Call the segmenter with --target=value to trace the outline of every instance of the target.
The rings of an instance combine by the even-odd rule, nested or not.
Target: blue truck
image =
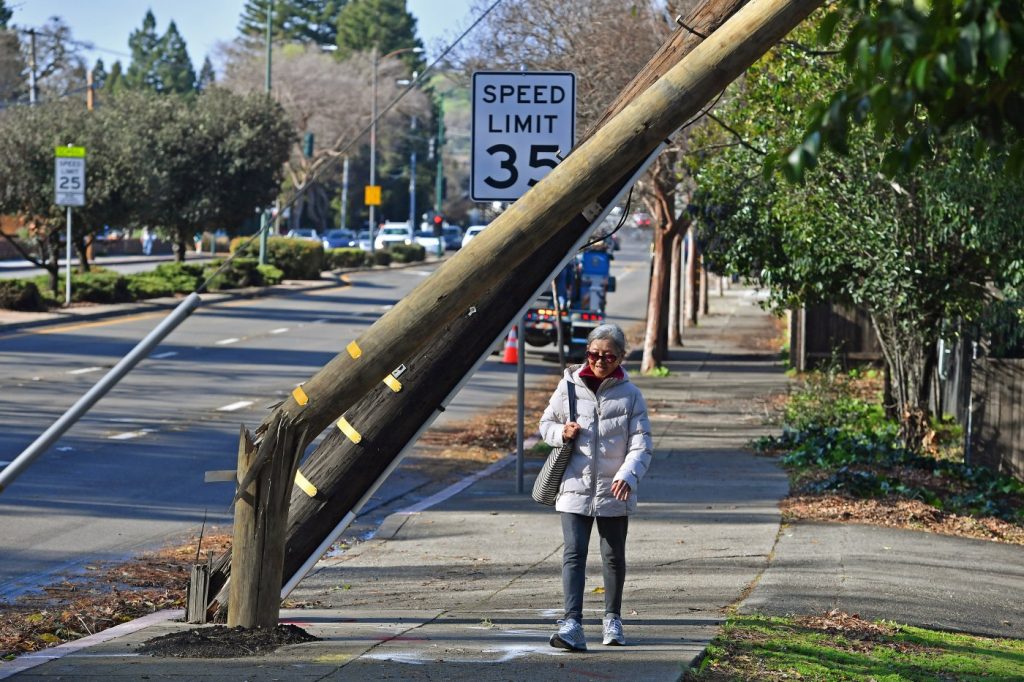
[[[558,323],[562,328],[562,338],[567,357],[574,359],[582,358],[586,345],[587,336],[594,328],[604,322],[607,294],[615,290],[615,278],[610,273],[612,255],[609,248],[602,244],[581,252],[555,277],[554,286],[561,309],[560,321],[551,289],[542,293],[526,314],[524,324],[525,342],[531,346],[540,347],[552,345],[557,349]]]

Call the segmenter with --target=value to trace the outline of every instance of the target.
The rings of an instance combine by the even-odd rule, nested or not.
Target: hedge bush
[[[321,271],[325,269],[325,256],[322,243],[309,240],[281,237],[270,237],[267,241],[267,262],[282,270],[284,279],[319,279]],[[254,240],[244,250],[244,256],[257,257],[259,252],[259,240]],[[230,248],[234,254],[249,237],[241,237],[231,241]]]
[[[280,283],[284,277],[281,269],[269,264],[262,265],[258,265],[257,269],[261,277],[263,285],[275,285]]]
[[[426,255],[426,251],[425,247],[419,244],[397,244],[392,246],[389,250],[394,261],[400,263],[408,263],[421,261],[425,260]]]
[[[325,252],[328,268],[332,269],[362,267],[367,264],[367,252],[357,248],[337,248],[335,249],[329,249]]]
[[[181,262],[159,264],[152,273],[141,273],[155,276],[167,281],[173,293],[192,293],[203,281],[204,264]]]
[[[72,302],[112,303],[129,301],[133,300],[128,290],[128,281],[126,277],[116,272],[99,269],[86,273],[73,273],[71,278]],[[49,286],[49,277],[44,275],[36,279],[37,285]]]
[[[132,300],[136,300],[172,296],[176,291],[171,281],[153,273],[135,273],[127,276],[127,289]]]
[[[16,279],[0,280],[0,308],[24,311],[41,311],[47,308],[38,286],[32,281]]]
[[[218,259],[208,263],[204,273],[204,279],[210,279],[206,289],[210,291],[217,291],[263,285],[263,279],[256,258],[236,257],[228,262],[226,267],[214,276],[224,263]]]
[[[377,250],[368,255],[368,262],[372,262],[373,265],[386,266],[390,265],[392,260],[392,256],[390,252],[383,250]]]

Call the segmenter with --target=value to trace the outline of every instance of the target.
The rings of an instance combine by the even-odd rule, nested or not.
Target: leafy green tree
[[[719,134],[704,138],[705,157],[696,159],[702,231],[709,255],[720,267],[751,275],[768,288],[777,309],[822,301],[864,306],[870,313],[885,356],[906,444],[918,448],[927,428],[928,394],[937,360],[935,345],[945,331],[944,323],[977,320],[993,293],[1019,285],[1024,263],[1024,191],[1005,174],[1007,154],[990,153],[976,159],[972,152],[981,135],[970,130],[931,139],[934,155],[894,182],[877,173],[886,149],[864,129],[848,133],[846,155],[821,158],[819,168],[800,187],[759,171],[768,150],[795,142],[802,133],[793,116],[846,78],[838,63],[791,45],[775,49],[747,73],[742,93],[716,111],[723,125]]]
[[[347,59],[355,52],[370,52],[375,46],[381,56],[397,49],[424,47],[417,36],[416,18],[407,11],[405,0],[352,0],[339,12],[337,27],[337,57],[342,60]],[[422,71],[425,62],[420,55],[410,52],[401,56],[410,69]]]
[[[175,93],[182,94],[192,92],[196,89],[196,75],[187,51],[186,43],[179,33],[175,22],[171,21],[158,46],[158,58],[155,63],[155,71],[157,80],[159,84],[158,91],[162,93]]]
[[[1024,14],[1020,0],[936,0],[926,3],[901,0],[846,0],[836,4],[820,23],[820,39],[829,43],[837,26],[851,26],[840,49],[850,77],[831,92],[835,95],[811,109],[810,123],[801,140],[784,156],[784,168],[791,179],[798,179],[815,164],[823,145],[844,153],[852,123],[863,126],[869,119],[876,135],[890,143],[882,165],[889,174],[911,167],[930,152],[933,135],[972,125],[981,135],[979,150],[988,145],[1010,150],[1007,171],[1018,175],[1024,167]]]
[[[196,79],[196,90],[202,92],[213,86],[216,81],[216,74],[212,64],[208,56],[204,60],[200,72]]]
[[[125,82],[123,72],[123,68],[119,60],[113,63],[109,72],[104,79],[103,86],[102,86],[104,94],[112,96],[125,88]]]
[[[26,66],[21,51],[18,35],[15,31],[0,28],[0,102],[8,103],[23,98],[28,89],[25,78]]]
[[[346,0],[274,0],[271,31],[273,42],[286,42],[311,43],[319,45],[332,45],[336,43],[337,23],[339,11],[346,5]],[[247,0],[242,12],[239,24],[239,33],[245,42],[262,44],[265,39],[268,0]]]
[[[124,76],[125,87],[136,89],[147,89],[155,91],[160,91],[160,83],[156,65],[160,55],[160,40],[157,34],[156,25],[156,18],[150,9],[144,16],[142,26],[131,33],[128,41],[132,56],[131,62]]]
[[[7,7],[5,0],[0,0],[0,30],[6,30],[8,27],[8,23],[13,14],[13,10]]]
[[[155,189],[150,196],[140,222],[154,226],[173,242],[178,260],[184,260],[185,249],[195,234],[207,230],[225,229],[230,233],[237,233],[258,208],[267,205],[279,191],[281,169],[295,135],[280,106],[263,95],[237,96],[219,88],[212,88],[196,98],[167,97],[167,110],[151,112],[161,123],[151,120],[151,132],[146,141],[149,157],[162,159],[153,171]]]

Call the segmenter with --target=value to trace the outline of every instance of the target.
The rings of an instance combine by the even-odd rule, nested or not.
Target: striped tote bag
[[[552,450],[549,455],[535,481],[532,491],[532,497],[534,501],[547,506],[554,506],[565,471],[571,458],[574,446],[574,440],[565,441],[558,450]],[[576,388],[572,381],[567,381],[567,390],[570,416],[569,421],[574,423],[577,419]]]

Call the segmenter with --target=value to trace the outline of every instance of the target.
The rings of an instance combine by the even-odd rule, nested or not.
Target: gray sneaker
[[[608,614],[603,620],[603,645],[614,645],[621,646],[625,645],[625,641],[621,619],[616,614]]]
[[[558,632],[552,635],[549,641],[551,646],[566,649],[570,651],[575,651],[582,652],[587,650],[584,632],[581,624],[574,618],[567,619],[558,621],[559,628]]]

